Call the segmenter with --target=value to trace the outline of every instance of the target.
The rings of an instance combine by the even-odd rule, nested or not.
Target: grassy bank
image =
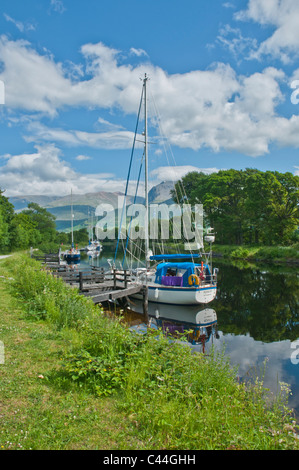
[[[155,329],[143,335],[133,333],[119,321],[109,319],[91,302],[41,269],[38,263],[24,256],[17,255],[0,261],[1,314],[0,338],[5,346],[5,364],[0,364],[1,382],[1,418],[0,445],[2,449],[236,449],[299,449],[292,416],[286,406],[283,391],[275,400],[271,400],[260,381],[249,387],[235,380],[236,373],[223,356],[194,354],[185,342],[171,342]]]
[[[220,256],[226,259],[237,259],[251,261],[258,261],[278,263],[282,263],[299,264],[299,243],[287,247],[281,246],[248,246],[226,245],[219,245],[217,244],[213,246],[213,252],[215,256]]]

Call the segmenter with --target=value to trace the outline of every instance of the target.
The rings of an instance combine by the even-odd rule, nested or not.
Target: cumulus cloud
[[[177,181],[183,177],[188,173],[193,172],[201,172],[205,174],[209,174],[220,171],[216,168],[199,168],[194,166],[188,165],[183,166],[164,166],[154,169],[156,170],[151,171],[150,176],[158,183],[164,181],[173,181],[173,182]]]
[[[115,175],[111,173],[100,173],[82,174],[72,169],[69,164],[62,159],[62,151],[52,144],[45,145],[36,145],[36,151],[33,153],[29,153],[17,155],[5,155],[1,157],[6,163],[1,167],[0,178],[0,188],[6,190],[5,194],[9,197],[30,194],[65,195],[70,194],[70,187],[75,192],[79,194],[84,194],[89,192],[108,191],[116,192],[125,191],[126,181],[115,178]]]
[[[67,73],[67,64],[58,63],[49,53],[41,54],[25,41],[12,41],[3,35],[0,39],[0,56],[3,64],[0,79],[6,84],[6,108],[31,115],[24,137],[27,142],[53,142],[66,145],[111,149],[130,148],[133,140],[133,133],[100,117],[97,122],[98,128],[96,132],[48,126],[42,120],[32,119],[37,113],[53,118],[67,107],[83,107],[101,110],[106,109],[136,114],[141,94],[140,78],[147,72],[151,79],[149,83],[149,102],[156,105],[148,110],[153,124],[157,126],[158,122],[153,116],[158,108],[162,131],[171,145],[196,150],[208,148],[216,152],[223,151],[239,152],[254,157],[268,153],[270,144],[299,146],[299,124],[296,115],[288,119],[278,116],[277,107],[284,99],[279,85],[287,79],[282,71],[272,66],[247,76],[238,75],[229,64],[218,63],[206,70],[196,70],[186,73],[171,75],[149,63],[134,65],[121,63],[121,52],[100,43],[83,45],[80,49],[84,63],[75,64],[80,72],[75,79],[72,73]],[[255,2],[251,1],[247,13],[253,15]]]
[[[290,61],[290,54],[298,55],[299,38],[298,33],[299,11],[299,4],[297,0],[249,0],[247,9],[239,12],[235,14],[235,18],[239,20],[246,21],[251,20],[262,25],[271,26],[275,28],[274,32],[265,40],[260,44],[257,50],[252,52],[251,56],[259,59],[266,55],[270,55],[282,60],[286,63]]]

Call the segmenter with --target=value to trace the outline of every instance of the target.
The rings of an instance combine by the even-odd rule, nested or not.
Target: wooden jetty
[[[127,305],[129,296],[137,293],[141,293],[143,298],[143,312],[148,318],[148,291],[142,284],[138,284],[131,281],[131,277],[129,271],[116,269],[106,271],[101,267],[96,267],[92,266],[86,270],[79,270],[77,265],[72,265],[63,264],[58,253],[53,253],[42,255],[36,255],[31,252],[31,257],[42,262],[43,266],[54,276],[62,278],[64,282],[79,290],[80,294],[91,298],[95,304],[100,304],[109,301],[116,301],[123,307]]]
[[[94,303],[97,304],[109,301],[118,301],[121,305],[125,304],[129,296],[140,292],[144,295],[144,289],[142,285],[131,282],[130,273],[126,270],[112,270],[106,271],[102,268],[92,267],[88,270],[80,271],[76,268],[76,264],[72,267],[55,262],[48,259],[44,263],[46,269],[50,271],[54,276],[62,278],[64,282],[73,287],[78,288],[80,293],[87,297],[91,297]]]

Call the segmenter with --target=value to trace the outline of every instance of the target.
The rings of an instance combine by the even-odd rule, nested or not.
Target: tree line
[[[256,169],[237,170],[231,169],[217,172],[209,175],[197,172],[191,172],[176,183],[172,196],[176,203],[203,204],[205,226],[212,226],[217,234],[217,242],[221,244],[236,244],[287,245],[298,241],[299,209],[299,177],[289,172],[283,173],[272,171],[263,172]]]
[[[19,213],[15,213],[13,204],[10,203],[8,198],[4,196],[4,191],[0,190],[0,253],[10,252],[16,250],[26,249],[31,247],[39,248],[45,252],[56,251],[61,244],[71,244],[71,233],[58,232],[56,229],[55,216],[53,215],[44,208],[40,207],[37,203],[29,203],[28,208]],[[84,228],[74,232],[74,238],[77,243],[88,243],[88,231]]]

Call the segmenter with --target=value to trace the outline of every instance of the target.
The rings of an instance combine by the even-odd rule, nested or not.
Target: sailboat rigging
[[[214,233],[208,233],[206,240],[210,245],[210,251],[206,253],[199,251],[196,253],[190,251],[190,253],[168,254],[164,253],[155,255],[150,251],[149,234],[149,213],[148,180],[148,133],[147,88],[148,76],[145,74],[144,78],[133,147],[135,147],[136,137],[141,104],[143,101],[144,107],[144,145],[143,158],[141,164],[144,164],[145,188],[144,247],[145,268],[131,268],[131,276],[132,282],[138,283],[142,283],[146,290],[149,302],[161,303],[175,305],[185,305],[206,304],[210,302],[215,298],[217,290],[217,268],[212,273],[212,267],[211,263],[212,255],[212,249],[211,245],[215,238]],[[114,260],[115,265],[116,258],[122,227],[122,220],[121,220]],[[126,198],[132,163],[132,153],[131,155],[125,196]],[[124,256],[124,260],[128,251],[128,239],[127,241]],[[197,246],[197,250],[203,248],[203,242]],[[142,294],[135,294],[135,298],[142,298]],[[151,262],[156,263],[151,268]]]

